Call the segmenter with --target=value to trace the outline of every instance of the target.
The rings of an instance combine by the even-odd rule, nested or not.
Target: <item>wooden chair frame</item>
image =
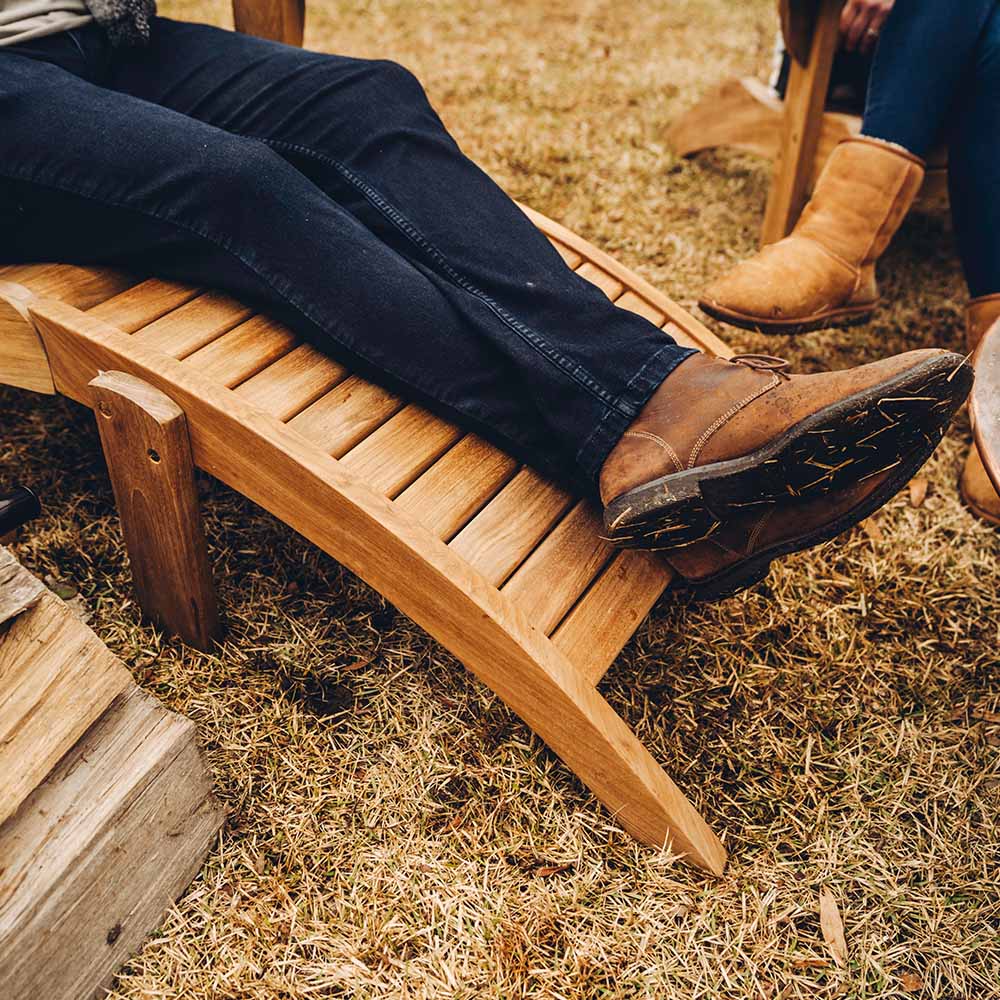
[[[750,77],[728,81],[679,118],[668,134],[668,142],[677,155],[688,156],[709,148],[730,147],[762,155],[773,161],[773,174],[761,232],[761,245],[778,241],[793,229],[819,173],[834,147],[843,139],[859,133],[862,121],[855,115],[824,111],[834,58],[839,41],[839,22],[844,0],[779,0],[779,12],[785,44],[792,61],[784,101],[768,86]],[[930,159],[921,199],[923,205],[938,204],[947,198],[947,166],[944,151],[936,151]]]
[[[220,293],[103,268],[39,264],[0,268],[0,382],[64,395],[95,409],[117,496],[139,596],[150,616],[199,645],[209,645],[217,627],[190,471],[196,465],[265,508],[365,580],[444,645],[524,720],[577,774],[628,832],[646,844],[670,848],[711,873],[721,874],[727,856],[716,835],[595,687],[672,578],[668,564],[645,552],[614,552],[601,537],[600,516],[589,501],[579,500],[479,439],[353,375],[269,318]],[[704,326],[636,275],[556,223],[524,209],[574,269],[604,290],[618,305],[644,315],[686,344],[724,356],[730,353]],[[304,4],[299,0],[262,3],[236,0],[236,25],[273,38],[301,42]],[[158,532],[150,532],[146,509],[159,511]],[[178,546],[158,545],[152,535],[182,538]]]
[[[975,444],[987,473],[995,489],[1000,493],[1000,324],[996,324],[989,329],[980,342],[973,359],[976,376],[970,400],[970,413],[974,432]]]

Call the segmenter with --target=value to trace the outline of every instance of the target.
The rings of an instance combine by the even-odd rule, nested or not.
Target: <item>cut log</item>
[[[222,821],[222,809],[214,797],[195,741],[193,723],[163,708],[155,699],[132,686],[99,720],[0,829],[0,996],[7,1000],[81,1000],[102,995],[116,971],[161,921],[164,913],[194,877]]]
[[[127,669],[60,599],[36,582],[34,587],[24,581],[28,571],[10,569],[10,554],[0,550],[7,569],[0,571],[7,579],[6,585],[0,582],[0,603],[9,602],[11,607],[27,602],[30,607],[0,627],[0,824],[9,817],[84,733],[120,694],[133,684]],[[0,851],[0,867],[6,862]]]

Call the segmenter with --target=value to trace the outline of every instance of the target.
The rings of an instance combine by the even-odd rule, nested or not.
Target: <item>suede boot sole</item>
[[[762,319],[748,314],[742,314],[705,301],[699,301],[699,308],[708,315],[729,325],[769,335],[796,335],[831,328],[844,328],[863,325],[869,322],[874,314],[877,303],[870,303],[858,306],[846,306],[832,309],[807,317],[791,320]]]
[[[612,501],[604,511],[606,537],[619,547],[668,550],[699,541],[711,535],[726,519],[774,504],[808,500],[842,490],[891,469],[917,453],[929,457],[972,386],[972,367],[958,354],[944,354],[929,359],[885,382],[843,399],[812,414],[748,455],[673,473],[637,487]]]

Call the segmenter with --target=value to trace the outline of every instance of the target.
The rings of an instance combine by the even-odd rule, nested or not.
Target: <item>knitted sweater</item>
[[[113,46],[144,45],[148,40],[151,20],[155,13],[155,0],[0,0],[0,47],[13,45],[36,38],[82,26],[94,20],[103,28]]]

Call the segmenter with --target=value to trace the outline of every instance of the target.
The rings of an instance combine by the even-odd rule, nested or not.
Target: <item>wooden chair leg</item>
[[[786,92],[783,126],[762,231],[762,245],[779,241],[791,231],[805,203],[824,120],[823,112],[829,86],[834,56],[839,39],[839,24],[843,0],[820,0],[808,61],[804,66],[793,58]]]
[[[468,664],[562,759],[633,837],[653,847],[668,847],[694,865],[721,877],[727,860],[726,851],[711,828],[630,729],[583,674],[553,649],[545,661],[537,661],[518,677],[498,675],[511,673],[506,663],[499,672],[495,662],[487,665]]]
[[[139,378],[122,372],[102,372],[89,383],[102,443],[115,494],[139,604],[148,618],[198,649],[208,649],[221,635],[216,598],[210,573],[201,521],[185,414],[168,396]]]

